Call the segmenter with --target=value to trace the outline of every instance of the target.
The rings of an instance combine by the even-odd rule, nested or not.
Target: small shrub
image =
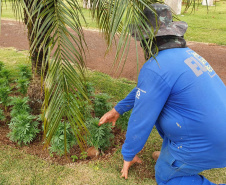
[[[0,78],[0,89],[2,87],[9,86],[9,84],[8,80],[4,78]]]
[[[11,92],[11,88],[8,86],[1,86],[0,89],[0,103],[1,103],[5,106],[5,110],[7,105],[8,107],[10,100],[9,95]]]
[[[26,65],[19,65],[18,67],[19,71],[19,75],[22,79],[23,78],[30,80],[32,76],[32,72],[30,68]]]
[[[86,159],[87,157],[87,152],[83,151],[82,153],[81,151],[80,159]]]
[[[10,70],[3,68],[2,68],[0,72],[0,78],[3,78],[7,80],[7,82],[11,81],[10,76],[11,78],[11,74]]]
[[[0,110],[0,121],[4,121],[5,119],[4,113],[3,110]]]
[[[78,156],[76,155],[72,155],[71,157],[73,162],[74,162],[78,160]]]
[[[90,133],[90,134],[87,135],[87,143],[91,148],[92,146],[95,147],[97,149],[103,150],[104,151],[110,147],[111,143],[111,139],[115,138],[111,131],[111,125],[109,124],[104,124],[100,126],[98,126],[99,119],[97,118],[93,118],[86,122],[86,125]]]
[[[36,119],[36,116],[31,115],[28,113],[22,113],[24,114],[20,114],[13,118],[11,120],[9,127],[11,131],[9,132],[8,136],[12,141],[16,142],[20,145],[25,144],[25,145],[33,141],[40,130],[38,128],[39,123],[36,121],[32,121]]]
[[[116,127],[122,130],[122,131],[126,131],[128,126],[128,122],[131,114],[131,111],[127,112],[124,113],[124,114],[120,116],[116,123]]]
[[[8,105],[10,101],[9,95],[11,92],[11,87],[9,85],[9,80],[10,74],[9,70],[5,69],[4,68],[1,62],[0,63],[0,69],[1,67],[0,74],[0,103],[1,103],[5,106],[5,110]]]
[[[83,84],[87,92],[87,94],[90,100],[94,95],[95,91],[95,90],[92,83],[91,82],[87,82],[87,81]],[[78,92],[79,95],[82,95],[80,94],[82,93]]]
[[[56,132],[53,136],[50,143],[50,152],[54,152],[61,156],[65,153],[65,138],[64,133],[66,129],[66,149],[67,153],[70,153],[70,149],[76,144],[76,139],[71,128],[71,126],[69,122],[61,122]]]
[[[92,118],[91,112],[95,111],[93,109],[93,105],[88,101],[80,101],[80,104],[78,104],[78,102],[76,100],[77,96],[75,94],[75,96],[71,94],[69,94],[69,101],[73,103],[71,104],[77,106],[77,107],[80,111],[83,116],[84,116],[85,120],[90,120],[88,119]]]
[[[84,101],[83,104],[83,108],[81,109],[85,119],[85,121],[87,121],[93,118],[92,115],[93,110],[94,112],[93,105],[88,102],[89,101]]]
[[[86,82],[85,86],[87,90],[88,94],[89,99],[90,98],[94,96],[95,92],[95,90],[92,83],[90,82]]]
[[[18,91],[24,95],[28,94],[27,93],[27,92],[29,85],[30,82],[29,79],[25,78],[20,78],[15,82],[19,83],[17,85]]]
[[[108,111],[111,109],[112,109],[113,106],[111,102],[107,102],[109,101],[111,97],[107,94],[103,93],[104,94],[99,94],[95,95],[94,106],[94,108],[95,116],[100,118],[102,116]]]
[[[11,97],[11,100],[10,105],[13,105],[13,107],[10,113],[11,117],[15,117],[21,114],[29,113],[30,112],[30,108],[28,104],[29,100],[29,98],[27,97],[22,98],[20,97]]]
[[[1,60],[0,62],[0,71],[3,69],[4,65],[4,64]]]

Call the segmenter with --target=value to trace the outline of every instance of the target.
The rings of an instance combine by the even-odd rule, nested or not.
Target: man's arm
[[[114,107],[117,112],[121,115],[126,112],[130,110],[134,107],[135,98],[137,90],[136,86],[126,97],[126,98],[122,100]]]
[[[170,93],[171,89],[162,77],[157,74],[149,69],[143,68],[140,73],[138,81],[137,90],[134,107],[129,121],[126,137],[125,143],[123,145],[122,150],[122,154],[125,162],[132,161],[137,153],[142,149],[148,138],[152,129],[158,118],[165,104]]]
[[[129,168],[133,162],[139,160],[136,154],[142,149],[148,138],[152,129],[158,118],[166,102],[171,90],[167,83],[159,75],[152,71],[148,69],[142,68],[139,76],[135,101],[133,110],[131,116],[129,120],[127,132],[125,141],[122,147],[122,153],[124,160],[123,167],[121,173],[122,173],[121,177],[128,179],[128,174]]]
[[[114,127],[117,120],[120,116],[121,115],[125,112],[129,111],[130,110],[134,107],[135,97],[137,89],[138,88],[134,88],[126,97],[126,98],[122,100],[111,110],[103,115],[100,120],[98,125],[100,126],[101,125],[105,123],[111,122]]]

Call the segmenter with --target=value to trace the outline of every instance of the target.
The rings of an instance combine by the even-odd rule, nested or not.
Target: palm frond
[[[43,104],[44,124],[44,136],[46,144],[50,143],[52,137],[59,125],[60,121],[65,120],[70,121],[71,126],[81,148],[83,148],[85,142],[83,136],[87,131],[83,121],[84,119],[79,106],[84,99],[87,99],[86,92],[83,84],[85,80],[84,74],[85,66],[83,58],[84,56],[84,38],[81,24],[80,23],[80,17],[84,18],[77,1],[67,0],[48,0],[42,1],[34,0],[29,5],[28,9],[32,20],[36,20],[33,23],[33,30],[31,36],[34,40],[30,47],[31,54],[38,51],[43,51],[42,60],[42,76],[45,75],[44,82],[45,99]],[[49,56],[51,52],[53,56]]]
[[[48,62],[48,69],[44,84],[45,92],[45,97],[43,111],[45,115],[44,128],[44,136],[46,136],[46,143],[48,144],[62,119],[69,120],[74,133],[81,148],[83,148],[84,141],[83,136],[86,132],[86,128],[83,122],[84,119],[79,108],[79,105],[84,98],[87,98],[85,89],[83,84],[85,80],[84,75],[84,63],[83,59],[84,49],[82,43],[84,42],[84,38],[81,25],[80,23],[79,14],[82,14],[78,2],[69,0],[61,1],[46,0],[40,5],[39,9],[43,9],[38,16],[39,18],[35,24],[37,26],[36,39],[31,48],[35,48],[37,44],[41,44],[41,45],[46,53],[49,49],[54,51],[52,59],[47,58]],[[41,40],[40,37],[43,37],[43,31],[40,30],[48,30],[46,35],[44,35],[45,39]]]
[[[141,40],[148,36],[152,41],[154,34],[153,30],[150,26],[147,19],[143,13],[143,9],[146,7],[153,11],[151,4],[159,1],[141,0],[123,0],[125,1],[117,0],[109,0],[111,1],[105,0],[101,1],[97,0],[94,0],[93,4],[93,8],[91,9],[93,17],[95,17],[97,21],[99,27],[102,31],[107,41],[108,47],[108,51],[112,45],[115,41],[116,37],[118,38],[116,46],[117,46],[116,52],[115,59],[113,66],[117,66],[116,73],[120,66],[122,70],[127,58],[130,44],[133,39],[131,34],[135,32],[135,43],[137,36]],[[137,64],[139,60],[137,57]],[[149,47],[151,45],[146,45]]]
[[[0,0],[0,35],[1,33],[1,21],[2,9],[2,1]]]

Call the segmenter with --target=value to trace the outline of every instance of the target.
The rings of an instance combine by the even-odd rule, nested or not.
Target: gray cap
[[[184,35],[186,31],[188,26],[186,22],[180,21],[173,22],[172,18],[172,14],[171,9],[168,5],[155,3],[151,5],[155,11],[157,13],[156,14],[152,11],[148,8],[146,7],[143,12],[146,17],[147,17],[148,20],[148,24],[152,29],[153,27],[155,34],[156,32],[155,36],[165,36],[169,35],[178,36],[182,36]],[[145,31],[142,29],[141,29],[144,35],[144,39],[139,36],[139,32],[134,30],[132,26],[132,30],[131,33],[134,38],[136,35],[136,39],[139,40],[148,39],[149,37],[150,31]],[[156,16],[157,14],[157,22],[156,20]]]

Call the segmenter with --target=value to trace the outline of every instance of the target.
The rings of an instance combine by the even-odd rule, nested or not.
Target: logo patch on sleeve
[[[141,94],[142,93],[140,92],[145,93],[147,92],[139,88],[136,89],[138,89],[136,93],[136,98],[139,99]]]

